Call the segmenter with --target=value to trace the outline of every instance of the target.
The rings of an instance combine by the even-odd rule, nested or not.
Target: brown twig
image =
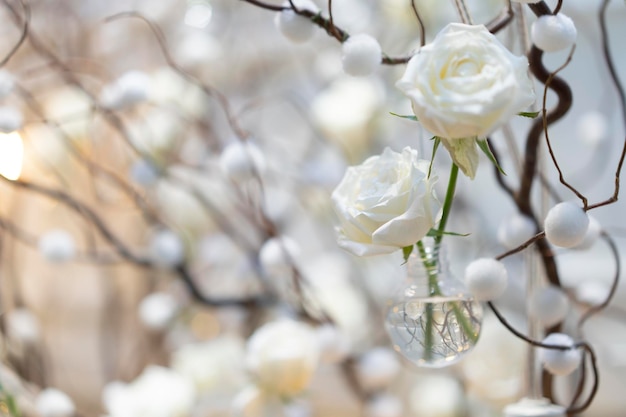
[[[29,31],[30,21],[31,15],[30,8],[29,4],[22,0],[18,0],[22,8],[24,16],[22,20],[23,20],[23,25],[20,37],[17,42],[12,48],[4,59],[0,63],[0,67],[2,67],[8,63],[11,58],[12,58],[22,45],[26,39]],[[3,0],[4,4],[9,7],[7,0]]]

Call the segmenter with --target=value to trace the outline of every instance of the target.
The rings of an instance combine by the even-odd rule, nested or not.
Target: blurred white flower
[[[245,353],[245,345],[242,339],[232,336],[223,336],[209,341],[184,345],[173,353],[171,359],[171,368],[195,383],[196,389],[199,395],[223,396],[233,394],[235,390],[241,388],[246,379],[244,363]]]
[[[178,302],[172,295],[165,293],[157,292],[147,296],[139,303],[139,316],[142,323],[148,328],[152,330],[159,331],[164,330],[171,322],[177,313],[179,308]]]
[[[196,395],[193,382],[170,369],[158,366],[148,366],[139,377],[130,383],[114,382],[107,384],[103,391],[103,403],[110,417],[182,417],[190,415],[194,404]]]
[[[380,155],[370,157],[361,165],[349,167],[341,182],[332,193],[333,207],[340,221],[338,242],[341,247],[356,255],[363,256],[391,253],[403,247],[411,245],[423,238],[435,224],[440,205],[434,193],[434,185],[437,179],[433,172],[428,179],[429,162],[418,158],[417,151],[407,147],[400,154],[388,148]]]
[[[18,308],[9,312],[6,317],[6,331],[9,338],[25,343],[33,343],[39,340],[40,336],[40,331],[39,322],[36,316],[29,310],[25,308]]]
[[[76,251],[73,237],[66,230],[51,230],[42,235],[39,240],[38,245],[39,250],[45,259],[51,262],[64,262],[73,259]]]
[[[268,323],[257,329],[248,341],[246,361],[248,368],[254,376],[257,384],[264,391],[285,397],[291,397],[300,393],[307,388],[314,373],[317,368],[320,354],[319,347],[315,331],[309,326],[303,323],[290,320],[281,320]]]
[[[72,417],[75,413],[75,406],[72,400],[66,393],[54,388],[46,388],[38,394],[35,400],[35,407],[38,413],[43,417]]]

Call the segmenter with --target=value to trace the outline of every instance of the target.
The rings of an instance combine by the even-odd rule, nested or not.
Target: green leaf
[[[502,168],[501,168],[492,152],[486,139],[477,139],[476,141],[479,147],[483,152],[496,167],[503,175],[507,175],[506,174]]]
[[[410,245],[412,246],[407,246],[402,248],[403,253],[403,257],[404,261],[403,264],[406,264],[408,261],[408,259],[412,252],[414,247],[414,245]]]
[[[447,235],[449,236],[466,237],[470,235],[469,233],[465,234],[436,230],[438,229],[433,229],[431,228],[427,234],[428,237],[438,237]]]
[[[397,117],[406,119],[414,121],[418,121],[417,117],[413,115],[402,115],[391,112],[390,113],[390,114]]]
[[[517,114],[520,116],[530,118],[535,118],[542,112],[538,111],[536,112],[521,112]]]
[[[435,136],[432,138],[434,141],[433,148],[427,176],[428,180],[430,178],[436,152],[441,142],[441,138]]]

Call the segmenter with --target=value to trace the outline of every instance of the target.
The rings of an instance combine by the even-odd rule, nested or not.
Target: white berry
[[[579,349],[575,348],[564,350],[541,348],[540,353],[542,362],[545,368],[551,373],[555,375],[567,375],[574,371],[579,366],[582,355]],[[568,335],[560,333],[552,333],[545,338],[542,343],[547,345],[558,346],[563,346],[574,347],[574,340]]]
[[[309,18],[299,15],[293,9],[287,9],[278,13],[275,19],[275,24],[282,34],[289,40],[295,43],[303,43],[312,38],[315,33],[316,28]],[[300,10],[305,9],[315,13],[319,12],[317,7],[313,2],[300,0],[294,2],[295,6]],[[290,7],[289,1],[282,4],[285,7]]]
[[[366,34],[357,34],[349,37],[342,45],[342,63],[344,71],[348,74],[355,76],[364,76],[372,74],[380,65],[382,57],[382,52],[381,47],[377,40],[371,36]]]
[[[580,244],[583,240],[587,231],[589,223],[589,219],[586,213],[578,206],[570,202],[564,202],[556,205],[550,209],[545,219],[544,224],[546,237],[549,242],[557,246],[569,248]]]
[[[169,324],[177,312],[178,310],[178,304],[175,298],[171,294],[157,292],[159,293],[152,293],[144,298],[139,305],[139,317],[142,323],[148,328],[157,331],[164,330]]]
[[[51,262],[62,262],[70,260],[75,257],[75,245],[73,237],[67,232],[63,230],[52,230],[43,235],[39,240],[38,245],[39,250],[45,259]]]
[[[220,167],[225,176],[236,182],[242,182],[253,178],[257,175],[263,174],[266,168],[266,160],[261,150],[254,144],[248,141],[244,143],[237,141],[225,147],[220,157],[219,162]]]
[[[480,258],[470,263],[465,270],[465,281],[468,288],[476,300],[481,301],[489,301],[499,297],[503,293],[507,286],[508,282],[508,276],[506,268],[501,262],[491,258]]]
[[[554,286],[548,286],[532,294],[529,303],[529,314],[540,322],[544,327],[549,327],[561,322],[567,315],[569,304],[568,298],[562,290]]]
[[[12,132],[21,128],[23,123],[23,117],[21,112],[15,108],[11,107],[0,107],[0,132],[8,133]]]
[[[72,417],[75,412],[75,405],[69,396],[63,392],[54,388],[46,388],[39,393],[35,400],[35,407],[40,415],[43,417]]]
[[[586,250],[592,247],[599,237],[602,231],[602,228],[599,222],[592,216],[588,216],[589,220],[589,224],[587,230],[583,239],[579,244],[573,247],[573,249],[582,250]]]
[[[555,15],[544,15],[540,17],[532,24],[531,31],[531,37],[534,44],[540,49],[546,52],[554,52],[571,47],[576,42],[577,31],[573,21],[567,16],[562,13]]]
[[[497,236],[500,243],[508,249],[513,249],[518,247],[534,236],[536,232],[536,227],[533,221],[529,217],[519,214],[517,214],[504,220],[499,227]]]

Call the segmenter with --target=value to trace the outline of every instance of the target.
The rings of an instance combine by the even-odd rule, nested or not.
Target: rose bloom
[[[527,73],[528,62],[526,57],[514,55],[505,47],[482,25],[474,26],[450,22],[431,43],[423,47],[409,60],[405,73],[396,85],[411,99],[413,110],[419,121],[424,127],[437,136],[449,139],[476,137],[484,138],[516,114],[534,103],[533,85]]]
[[[340,183],[332,194],[332,202],[340,221],[338,242],[340,246],[356,255],[364,256],[390,253],[403,247],[412,245],[424,237],[435,224],[440,205],[434,193],[433,186],[437,179],[433,172],[428,179],[429,161],[418,159],[417,151],[407,147],[400,153],[395,152],[387,147],[381,155],[368,158],[362,165],[349,167]]]
[[[307,388],[319,362],[320,350],[316,332],[306,324],[291,320],[279,320],[281,321],[270,322],[257,329],[248,341],[246,361],[248,368],[255,377],[257,386],[266,394],[277,395],[281,397],[292,397],[300,393]]]

